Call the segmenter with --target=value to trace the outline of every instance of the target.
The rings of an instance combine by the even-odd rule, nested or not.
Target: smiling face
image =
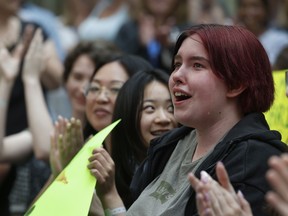
[[[194,34],[184,40],[174,59],[174,66],[175,68],[170,77],[169,82],[169,86],[174,106],[174,116],[178,122],[184,125],[196,128],[211,124],[223,117],[224,108],[227,103],[227,88],[223,81],[216,77],[212,70],[207,52],[203,46],[202,41],[198,35]]]
[[[92,82],[90,83],[90,87],[86,97],[86,113],[88,120],[94,129],[98,131],[109,125],[111,123],[116,99],[118,93],[120,89],[123,85],[128,79],[128,75],[124,69],[119,63],[115,61],[107,64],[101,67],[97,72],[93,78]]]
[[[168,88],[162,83],[157,81],[153,81],[145,87],[143,101],[140,124],[141,130],[141,135],[145,142],[145,147],[148,148],[151,140],[176,127],[177,123],[174,117],[173,112],[173,106],[169,92]]]
[[[67,93],[71,102],[73,109],[74,112],[85,112],[85,109],[86,99],[83,93],[83,91],[84,87],[88,84],[89,80],[91,77],[95,68],[95,66],[93,62],[89,57],[89,56],[84,54],[84,55],[79,56],[73,65],[70,73],[66,83],[66,87]]]

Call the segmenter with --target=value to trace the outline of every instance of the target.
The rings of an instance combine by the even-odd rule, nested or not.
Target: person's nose
[[[107,89],[103,88],[99,91],[98,95],[96,95],[96,100],[99,102],[108,102],[109,100],[109,91],[108,93]]]
[[[157,113],[157,117],[155,118],[155,122],[158,123],[164,124],[168,124],[172,121],[171,120],[170,116],[171,114],[163,109],[159,109]]]
[[[180,84],[184,82],[185,68],[184,68],[181,66],[178,70],[173,72],[171,75],[170,79],[172,79],[175,84]]]

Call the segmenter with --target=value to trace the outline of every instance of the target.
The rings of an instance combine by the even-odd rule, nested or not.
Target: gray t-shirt
[[[184,139],[180,140],[160,176],[153,180],[144,190],[139,197],[128,210],[126,215],[129,216],[149,216],[153,215],[162,216],[170,216],[184,215],[186,204],[190,196],[190,184],[188,180],[188,173],[196,171],[198,167],[205,159],[209,154],[209,153],[203,157],[197,160],[192,162],[192,157],[195,151],[197,144],[195,131],[190,132]]]

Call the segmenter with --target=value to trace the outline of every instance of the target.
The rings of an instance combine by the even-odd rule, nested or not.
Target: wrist
[[[120,197],[116,189],[115,190],[113,189],[112,191],[102,196],[99,196],[99,197],[104,208],[105,209],[112,209],[116,208],[120,206],[124,206],[124,205],[121,198]]]
[[[119,207],[111,209],[106,209],[104,210],[105,216],[112,216],[125,215],[126,211],[126,208],[124,206],[120,206],[122,207]]]
[[[22,78],[23,83],[27,85],[28,83],[28,85],[32,85],[39,84],[40,83],[40,79],[39,77],[27,76],[28,77],[24,76]]]

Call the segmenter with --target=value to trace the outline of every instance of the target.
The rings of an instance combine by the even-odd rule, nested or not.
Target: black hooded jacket
[[[267,161],[273,155],[279,155],[284,152],[288,151],[287,145],[281,142],[281,135],[276,131],[270,131],[267,123],[263,114],[259,113],[253,113],[246,116],[231,129],[221,142],[216,145],[213,151],[203,162],[196,171],[195,174],[198,178],[200,175],[200,171],[204,170],[210,174],[213,178],[217,179],[215,173],[215,166],[218,161],[222,161],[226,168],[232,184],[236,191],[241,190],[245,197],[251,205],[253,215],[267,215],[266,204],[264,198],[265,194],[270,188],[265,178],[265,174],[268,169]],[[180,139],[184,138],[193,129],[186,127],[180,127],[157,139],[153,140],[148,152],[148,156],[138,169],[132,180],[131,187],[133,197],[135,201],[149,183],[159,175],[160,175]],[[198,215],[195,200],[195,193],[191,186],[190,196],[185,211],[185,216]]]

